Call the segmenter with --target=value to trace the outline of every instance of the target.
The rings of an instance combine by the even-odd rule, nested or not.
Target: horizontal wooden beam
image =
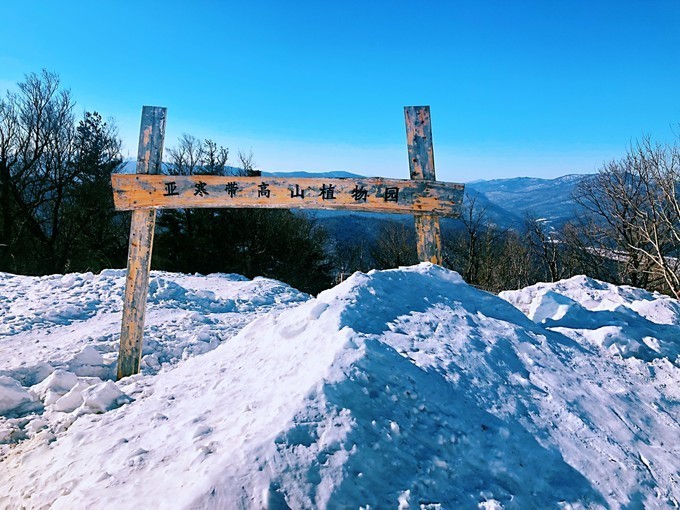
[[[399,213],[431,213],[444,216],[458,216],[463,194],[464,185],[430,180],[419,181],[376,178],[356,178],[342,179],[320,178],[283,178],[262,176],[249,177],[197,175],[189,176],[114,174],[112,180],[115,208],[120,210],[187,208],[256,208],[337,209],[370,212]]]

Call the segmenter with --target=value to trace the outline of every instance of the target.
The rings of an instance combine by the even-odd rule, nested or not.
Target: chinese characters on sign
[[[258,198],[263,197],[270,198],[271,191],[269,188],[269,184],[263,182],[259,185],[258,186]]]
[[[338,185],[323,183],[319,189],[318,197],[323,201],[334,200],[338,199],[338,193],[348,193],[355,202],[367,202],[369,195],[369,190],[362,184],[355,184],[353,189],[342,187],[338,191]],[[400,188],[395,186],[385,186],[383,191],[379,187],[374,196],[383,198],[384,202],[391,202],[398,203]],[[243,197],[244,188],[240,188],[238,181],[231,181],[224,184],[224,191],[230,198],[234,198],[238,195]],[[163,182],[164,190],[163,196],[181,196],[176,181]],[[210,195],[205,181],[193,182],[193,195],[203,197]],[[256,186],[257,192],[257,198],[271,198],[272,190],[269,183],[262,182]],[[291,198],[299,198],[303,200],[310,197],[305,192],[309,189],[301,188],[299,184],[294,184],[295,188],[288,188]]]
[[[176,183],[177,182],[173,181],[172,182],[168,182],[164,183],[164,184],[166,188],[166,192],[163,196],[178,196]]]
[[[399,191],[399,187],[386,187],[385,189],[384,200],[386,202],[398,202]]]
[[[225,185],[225,190],[230,197],[233,198],[236,194],[236,193],[239,189],[237,183],[235,182],[230,182]]]
[[[196,196],[197,195],[202,197],[209,194],[205,188],[207,184],[207,183],[200,181],[196,183],[195,183],[194,187],[195,187],[194,195]]]
[[[304,189],[300,190],[299,184],[295,184],[295,192],[291,189],[289,190],[291,195],[291,198],[295,198],[298,197],[302,199],[304,199],[305,193]]]
[[[368,192],[362,184],[360,188],[359,185],[355,185],[355,189],[351,192],[351,196],[358,202],[361,201],[366,202],[368,194]]]
[[[335,200],[336,197],[334,196],[335,190],[335,186],[331,185],[326,186],[326,184],[323,184],[319,196],[321,196],[323,201],[324,200]]]

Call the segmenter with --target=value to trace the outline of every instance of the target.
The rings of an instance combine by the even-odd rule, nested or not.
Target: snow
[[[680,305],[675,300],[628,287],[618,287],[582,277],[494,295],[470,287],[455,273],[429,264],[358,274],[313,298],[274,280],[226,275],[152,274],[142,374],[114,382],[123,271],[34,278],[0,274],[0,461],[0,508],[103,508],[114,505],[171,508],[481,508],[663,508],[679,506]]]
[[[0,411],[3,415],[22,414],[29,410],[33,410],[36,406],[36,398],[26,389],[21,386],[19,382],[12,378],[7,376],[0,376]]]
[[[590,344],[616,354],[626,357],[635,357],[648,361],[658,358],[668,359],[677,365],[680,354],[680,342],[678,338],[678,326],[680,322],[680,304],[670,297],[627,286],[617,286],[582,276],[577,276],[554,284],[542,283],[517,291],[507,291],[500,293],[500,297],[508,301],[524,312],[529,318],[553,331],[558,331],[583,344]]]

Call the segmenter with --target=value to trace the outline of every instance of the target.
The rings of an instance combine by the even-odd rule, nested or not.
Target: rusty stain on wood
[[[436,177],[429,106],[413,106],[404,108],[407,137],[407,144],[411,179],[415,181],[435,181]],[[442,265],[441,234],[439,216],[432,214],[416,215],[415,222],[418,256],[420,261],[426,261]],[[458,190],[462,199],[463,188],[460,184]]]
[[[343,209],[348,210],[393,213],[419,213],[428,212],[446,216],[457,216],[463,193],[463,185],[432,181],[420,181],[376,178],[338,179],[322,178],[280,178],[195,175],[190,176],[140,175],[113,174],[112,179],[115,207],[119,210],[133,210],[153,208],[251,208]]]
[[[118,379],[137,373],[141,364],[143,334],[153,240],[154,235],[156,210],[133,210],[131,223],[126,284],[124,296],[120,344],[117,374]],[[161,167],[167,108],[144,106],[142,113],[137,163],[137,174],[159,173]]]

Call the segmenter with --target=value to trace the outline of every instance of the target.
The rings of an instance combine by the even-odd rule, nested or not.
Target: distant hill
[[[364,177],[360,175],[343,171],[315,172],[298,171],[284,172],[269,172],[263,171],[261,176],[280,177],[289,177],[312,178],[318,177],[337,178],[357,178]],[[136,159],[128,159],[123,162],[123,168],[118,172],[128,174],[135,173],[136,169]],[[228,172],[235,175],[239,174],[242,170],[241,168],[227,165],[226,168]],[[169,164],[164,162],[164,167]]]
[[[321,177],[334,178],[360,178],[365,177],[358,174],[342,171],[316,172],[297,171],[289,172],[267,172],[263,171],[261,176],[281,177],[285,178],[286,177],[315,178]]]
[[[466,193],[471,196],[478,194],[477,203],[480,207],[486,206],[489,219],[501,226],[521,225],[527,213],[539,218],[544,219],[554,227],[559,227],[574,216],[581,207],[571,198],[577,184],[588,178],[591,174],[572,174],[553,179],[544,179],[524,177],[476,181],[466,184]]]

